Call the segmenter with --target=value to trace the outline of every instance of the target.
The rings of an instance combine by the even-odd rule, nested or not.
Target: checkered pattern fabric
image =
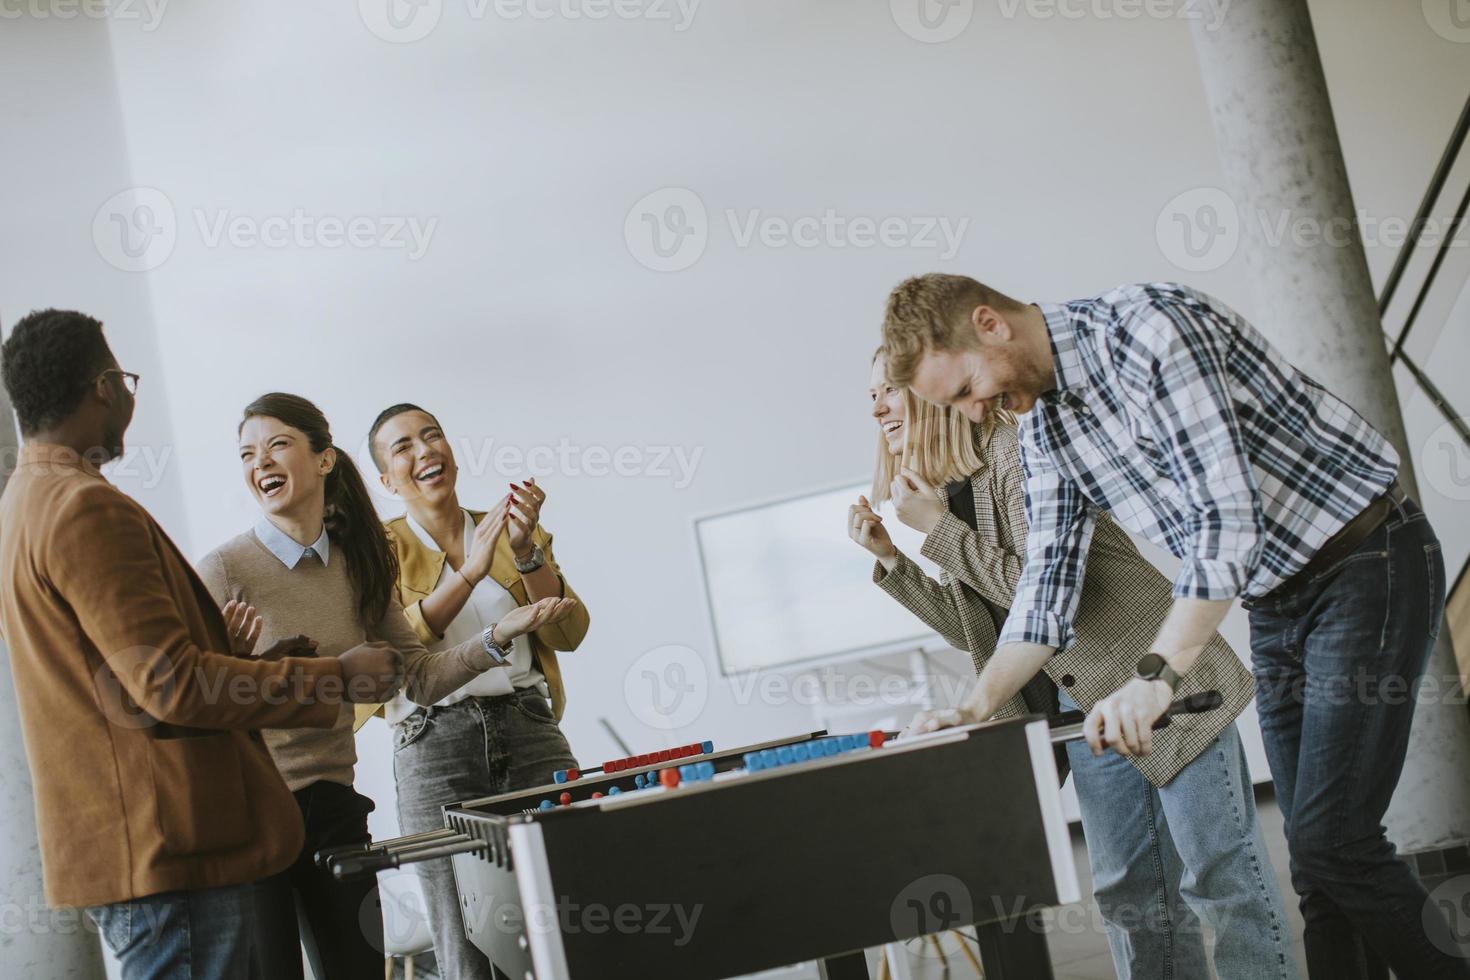
[[[1387,441],[1346,404],[1294,369],[1238,313],[1202,294],[1174,283],[1128,285],[1092,298],[1042,307],[1051,341],[1057,384],[1023,420],[1021,434],[1030,536],[1016,603],[999,639],[1067,646],[1098,512],[1103,509],[1135,533],[1166,547],[1185,562],[1172,587],[1173,596],[1215,600],[1262,597],[1306,565],[1321,545],[1393,482],[1399,459]]]
[[[985,453],[987,465],[971,477],[978,532],[947,512],[926,538],[920,552],[941,566],[943,582],[936,582],[905,556],[891,574],[876,565],[873,580],[954,646],[970,651],[978,673],[994,652],[996,632],[987,601],[1003,609],[1011,607],[1027,553],[1024,479],[1016,429],[998,426]],[[1138,660],[1147,652],[1170,606],[1170,582],[1138,552],[1125,533],[1104,514],[1098,519],[1075,625],[1076,641],[1049,659],[1043,670],[1086,711],[1134,677]],[[1217,633],[1178,688],[1181,697],[1205,690],[1219,690],[1225,701],[1218,710],[1177,719],[1156,735],[1152,755],[1132,762],[1154,785],[1163,785],[1203,751],[1248,704],[1254,691],[1251,676],[1225,641]],[[1018,698],[1005,705],[998,718],[1025,712]]]

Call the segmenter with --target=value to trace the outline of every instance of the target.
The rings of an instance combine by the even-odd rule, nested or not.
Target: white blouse
[[[480,637],[485,629],[517,608],[518,603],[514,596],[493,578],[488,576],[475,585],[469,598],[459,613],[445,629],[443,638],[427,645],[430,652],[437,652]],[[529,635],[522,634],[512,641],[508,666],[488,670],[438,702],[436,706],[447,706],[473,696],[493,696],[511,694],[514,689],[536,687],[544,696],[548,696],[543,674],[535,667]],[[418,707],[401,692],[385,707],[385,718],[391,724],[397,724],[406,718]],[[440,548],[430,535],[409,515],[407,525],[427,548],[437,552]],[[464,554],[470,554],[476,525],[469,512],[464,511]],[[449,575],[457,574],[445,562],[435,588]]]

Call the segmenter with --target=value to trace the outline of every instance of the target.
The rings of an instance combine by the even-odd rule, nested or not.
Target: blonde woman
[[[1095,889],[1119,977],[1209,976],[1200,917],[1215,927],[1214,964],[1219,978],[1296,978],[1287,923],[1274,873],[1255,818],[1251,784],[1234,720],[1251,698],[1252,679],[1228,645],[1216,634],[1178,691],[1179,697],[1214,688],[1225,698],[1220,710],[1181,718],[1155,735],[1153,755],[1127,758],[1112,752],[1095,758],[1083,742],[1069,744],[1068,753],[1086,834]],[[1008,613],[1023,566],[1027,528],[1022,469],[1014,419],[994,410],[980,426],[889,383],[881,349],[874,358],[869,390],[880,435],[873,494],[849,508],[849,534],[878,559],[873,580],[957,647],[969,650],[978,672],[993,654],[997,627]],[[1105,518],[1098,523],[1071,641],[996,716],[1019,713],[1036,698],[1038,680],[1054,682],[1062,708],[1087,710],[1133,676],[1137,649],[1149,645],[1169,607],[1170,582],[1145,560],[1117,526]],[[920,552],[941,566],[943,581],[936,583],[894,545],[874,507],[890,500],[898,519],[926,536]]]
[[[1019,494],[1020,474],[987,470],[981,453],[995,431],[994,422],[978,429],[961,415],[939,424],[939,413],[887,382],[881,350],[873,357],[870,392],[873,415],[878,424],[878,448],[871,500],[863,496],[849,511],[849,534],[877,557],[873,581],[956,648],[969,652],[978,675],[992,652],[1010,604],[1011,584],[1019,572],[1021,549],[1002,530],[1014,522],[1025,531],[1024,498]],[[942,565],[944,581],[935,582],[915,562],[896,548],[874,509],[891,500],[904,524],[929,530],[921,554]],[[1044,674],[1001,708],[997,718],[1059,711],[1057,689]],[[945,494],[918,492],[918,485],[947,487]],[[923,428],[923,439],[912,438],[913,425]],[[983,521],[984,535],[975,529]]]

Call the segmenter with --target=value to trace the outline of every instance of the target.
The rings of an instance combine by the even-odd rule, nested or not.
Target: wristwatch
[[[1159,680],[1165,682],[1172,690],[1176,689],[1181,677],[1168,663],[1164,657],[1158,653],[1150,652],[1140,659],[1136,668],[1137,677],[1146,680]]]
[[[543,566],[545,562],[544,553],[539,545],[533,545],[530,557],[525,561],[513,556],[515,566],[518,572],[525,574],[534,572]]]
[[[509,652],[501,648],[495,641],[493,637],[493,630],[498,623],[492,623],[489,627],[482,631],[481,639],[483,648],[495,663],[496,666],[502,666],[508,663]]]

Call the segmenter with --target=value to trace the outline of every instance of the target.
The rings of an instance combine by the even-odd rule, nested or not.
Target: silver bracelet
[[[482,647],[495,663],[496,666],[504,666],[508,661],[508,652],[502,649],[493,638],[493,630],[498,623],[493,623],[483,631],[481,637]]]

